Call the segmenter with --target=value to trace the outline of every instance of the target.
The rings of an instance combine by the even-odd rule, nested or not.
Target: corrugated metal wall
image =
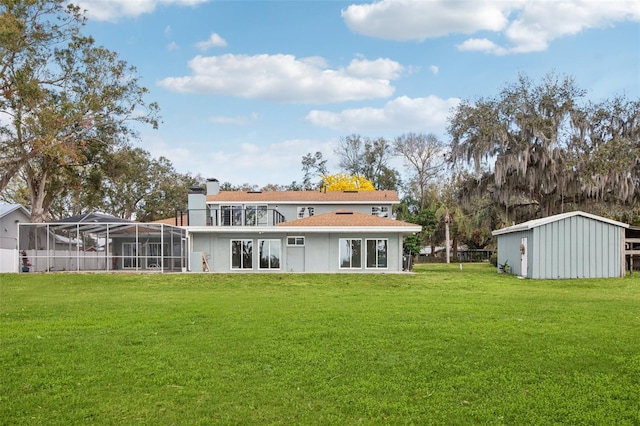
[[[531,277],[545,279],[574,278],[620,277],[621,243],[621,232],[619,227],[603,222],[580,216],[574,216],[569,218],[543,225],[533,229],[533,250],[530,259]]]
[[[527,237],[528,241],[527,244],[528,246],[526,250],[528,261],[528,277],[531,277],[533,250],[531,250],[534,237],[533,232],[529,230],[525,231],[515,232],[498,236],[498,265],[504,265],[505,261],[509,265],[511,274],[522,275],[521,266],[521,262],[520,245],[523,237]]]

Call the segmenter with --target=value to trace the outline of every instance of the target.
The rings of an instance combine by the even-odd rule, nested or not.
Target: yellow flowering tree
[[[336,173],[338,174],[322,175],[324,187],[327,191],[373,191],[375,189],[371,181],[362,176],[357,175],[353,176],[345,173]]]

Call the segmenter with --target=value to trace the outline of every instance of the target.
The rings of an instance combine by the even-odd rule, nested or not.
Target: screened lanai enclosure
[[[18,231],[20,235],[29,235],[18,239],[22,242],[19,250],[20,272],[42,272],[65,271],[87,272],[94,271],[119,271],[180,272],[186,270],[186,231],[181,228],[159,223],[149,224],[123,220],[101,214],[92,214],[66,219],[58,222],[31,224],[19,224]]]

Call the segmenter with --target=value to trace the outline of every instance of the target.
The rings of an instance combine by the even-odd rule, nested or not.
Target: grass
[[[595,424],[640,425],[640,276],[602,280],[531,281],[498,274],[489,265],[465,265],[462,271],[447,265],[418,266],[416,275],[216,275],[36,274],[0,275],[0,424],[147,424],[151,425],[266,424],[420,424],[449,425]]]

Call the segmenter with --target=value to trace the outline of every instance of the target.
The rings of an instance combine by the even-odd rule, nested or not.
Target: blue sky
[[[496,95],[506,82],[514,82],[521,72],[536,80],[550,72],[574,76],[579,86],[588,91],[588,99],[599,100],[622,94],[632,99],[640,99],[640,2],[633,0],[569,0],[563,1],[523,0],[464,0],[300,1],[128,0],[83,0],[75,2],[87,10],[87,33],[93,35],[97,43],[115,51],[138,71],[144,85],[150,89],[149,101],[159,102],[163,121],[159,129],[142,128],[138,145],[155,155],[170,158],[177,170],[239,184],[285,184],[302,180],[301,159],[308,152],[322,151],[332,173],[339,171],[333,151],[340,139],[353,133],[372,138],[394,138],[406,132],[435,133],[447,142],[446,118],[460,100]]]

